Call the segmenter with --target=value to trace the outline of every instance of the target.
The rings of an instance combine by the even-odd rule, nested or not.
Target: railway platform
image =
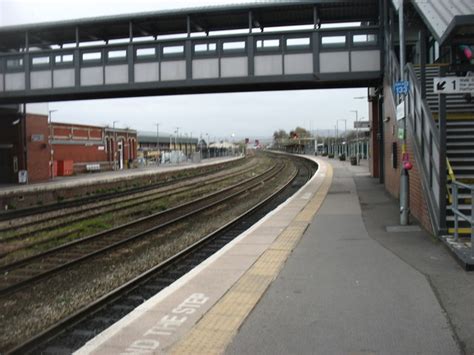
[[[75,354],[134,354],[138,353],[203,354],[403,354],[407,353],[432,354],[474,353],[474,315],[471,307],[474,290],[474,274],[466,273],[454,260],[443,245],[415,225],[408,228],[398,228],[398,203],[384,192],[383,187],[367,173],[366,167],[313,157],[321,166],[313,179],[294,196],[251,228],[190,272],[86,344]]]
[[[45,182],[30,184],[16,185],[0,185],[0,198],[5,195],[43,191],[48,191],[94,184],[114,182],[127,179],[132,179],[164,172],[176,171],[189,168],[206,166],[242,158],[239,156],[235,157],[223,157],[206,159],[199,163],[164,164],[156,166],[150,165],[142,168],[102,172],[93,172],[86,174],[72,176],[56,177],[52,180]]]

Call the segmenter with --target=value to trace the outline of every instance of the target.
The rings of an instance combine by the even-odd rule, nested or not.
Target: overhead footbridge
[[[275,1],[152,12],[37,24],[0,27],[0,103],[21,103],[25,102],[193,93],[318,88],[376,86],[382,80],[382,1],[378,0],[316,0],[312,1]],[[343,23],[354,23],[352,27],[337,26]]]

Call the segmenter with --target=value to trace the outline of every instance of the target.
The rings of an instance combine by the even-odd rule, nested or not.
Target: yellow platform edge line
[[[256,305],[283,267],[288,257],[303,235],[313,217],[322,205],[332,183],[333,169],[331,165],[327,163],[327,172],[321,185],[314,196],[305,206],[288,226],[283,230],[272,244],[245,273],[224,295],[196,324],[190,332],[170,349],[170,354],[222,354],[230,343],[244,321]],[[302,227],[303,221],[307,223]]]

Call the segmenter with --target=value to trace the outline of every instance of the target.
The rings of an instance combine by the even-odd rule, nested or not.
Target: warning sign
[[[474,93],[474,76],[468,76],[464,77],[440,77],[434,78],[434,93],[447,94],[472,93]]]

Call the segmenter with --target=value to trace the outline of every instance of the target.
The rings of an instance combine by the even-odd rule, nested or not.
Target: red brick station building
[[[0,129],[0,184],[5,184],[23,182],[33,182],[48,181],[52,176],[63,176],[92,171],[105,171],[130,167],[132,163],[137,157],[137,134],[135,130],[66,123],[48,122],[48,104],[28,104],[25,109],[14,106],[0,108]]]

